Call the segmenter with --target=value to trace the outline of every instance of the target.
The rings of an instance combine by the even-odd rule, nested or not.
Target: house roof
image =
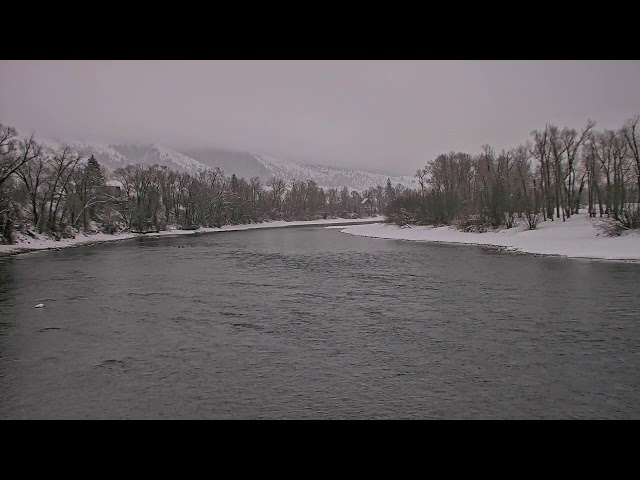
[[[366,198],[362,200],[361,203],[362,204],[364,204],[371,201],[371,199],[370,198]]]

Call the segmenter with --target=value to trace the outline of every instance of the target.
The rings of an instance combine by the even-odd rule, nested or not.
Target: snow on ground
[[[275,221],[252,224],[236,225],[228,225],[218,228],[201,228],[197,230],[173,230],[163,231],[156,233],[147,234],[147,236],[182,235],[186,234],[215,232],[234,231],[270,228],[277,228],[297,226],[333,225],[340,224],[345,224],[371,222],[376,220],[381,221],[383,217],[379,216],[375,217],[360,219],[326,219],[307,221]]]
[[[18,243],[11,245],[0,245],[0,256],[39,250],[56,249],[87,244],[122,240],[142,236],[188,235],[188,234],[318,225],[338,229],[343,233],[359,236],[417,241],[453,243],[502,247],[509,251],[546,255],[557,255],[572,258],[587,258],[617,260],[640,260],[640,232],[626,232],[618,237],[605,237],[593,224],[586,214],[579,214],[572,217],[564,223],[560,220],[541,222],[537,230],[529,231],[522,225],[515,228],[481,234],[460,232],[449,227],[401,227],[379,223],[362,224],[362,222],[381,221],[384,217],[374,217],[366,219],[327,219],[311,221],[277,221],[217,228],[201,228],[197,230],[171,230],[147,234],[124,233],[115,235],[101,234],[86,235],[80,234],[73,239],[64,239],[57,241],[38,234],[35,238],[20,235]],[[347,225],[353,223],[361,225]]]
[[[54,249],[77,246],[84,244],[97,243],[122,240],[135,237],[137,234],[127,233],[115,234],[117,235],[101,234],[78,234],[75,238],[63,239],[57,241],[42,235],[35,234],[35,239],[25,235],[17,234],[18,242],[11,245],[0,245],[0,256],[31,251]]]
[[[230,225],[219,228],[201,228],[197,230],[170,230],[146,234],[124,233],[114,235],[104,234],[78,234],[74,239],[62,239],[58,241],[36,233],[35,238],[24,235],[16,234],[18,243],[10,245],[0,245],[0,256],[41,250],[56,249],[77,246],[84,244],[102,243],[127,239],[142,236],[187,235],[191,234],[231,231],[299,226],[329,225],[359,223],[370,221],[379,221],[384,217],[373,217],[362,219],[326,219],[310,221],[276,221],[234,226]]]
[[[618,260],[640,260],[640,232],[628,231],[617,237],[606,237],[593,224],[587,214],[577,214],[564,222],[560,220],[541,222],[536,230],[528,231],[523,224],[511,229],[485,233],[465,233],[449,227],[430,227],[422,226],[404,227],[382,224],[371,224],[345,227],[340,232],[353,235],[388,239],[481,245],[505,247],[505,250],[532,254],[565,256],[571,258],[584,258]]]

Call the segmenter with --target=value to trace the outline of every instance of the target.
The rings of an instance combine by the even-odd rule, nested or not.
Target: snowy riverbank
[[[617,260],[633,260],[640,261],[640,231],[627,231],[618,237],[606,237],[593,223],[586,214],[578,214],[564,222],[560,220],[541,222],[536,230],[530,231],[523,224],[511,229],[485,233],[465,233],[449,227],[435,227],[418,226],[402,228],[394,225],[374,224],[351,226],[341,229],[342,233],[360,236],[391,239],[490,246],[501,248],[508,251],[542,255],[564,256],[570,258],[583,258]]]
[[[33,238],[25,235],[17,234],[18,242],[11,245],[0,245],[0,256],[13,255],[35,251],[57,249],[124,240],[139,237],[169,236],[232,231],[271,228],[278,228],[300,226],[328,226],[369,223],[375,221],[381,221],[383,217],[373,217],[361,219],[327,219],[308,221],[276,221],[242,225],[229,225],[218,228],[201,228],[197,230],[170,230],[146,234],[122,233],[113,235],[105,234],[78,234],[74,239],[62,239],[57,241],[44,235],[37,235]]]

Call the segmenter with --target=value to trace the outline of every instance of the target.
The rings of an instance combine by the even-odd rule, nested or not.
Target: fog
[[[523,143],[533,129],[540,128],[547,122],[579,128],[590,118],[596,121],[599,129],[620,127],[624,120],[640,112],[640,62],[636,61],[0,61],[0,121],[48,138],[69,138],[110,143],[159,143],[176,149],[211,147],[267,153],[303,163],[318,163],[409,174],[440,153],[456,150],[475,152],[486,142],[499,149]]]

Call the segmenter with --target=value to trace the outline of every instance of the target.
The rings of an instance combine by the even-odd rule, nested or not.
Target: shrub
[[[522,217],[524,217],[525,225],[527,226],[528,230],[533,230],[537,229],[537,227],[540,221],[540,214],[538,213],[528,212]]]
[[[506,214],[505,217],[505,225],[507,229],[513,228],[518,225],[517,224],[517,218],[515,214]]]
[[[471,215],[459,214],[454,221],[453,224],[456,229],[469,233],[484,233],[487,231],[487,227],[485,223],[481,219],[480,215],[476,214]]]
[[[622,212],[620,216],[620,223],[627,229],[640,229],[640,205],[635,206],[629,205],[623,206]]]
[[[596,227],[605,235],[603,236],[612,237],[619,236],[623,231],[627,229],[619,220],[612,218],[603,217],[598,219],[593,222]]]

